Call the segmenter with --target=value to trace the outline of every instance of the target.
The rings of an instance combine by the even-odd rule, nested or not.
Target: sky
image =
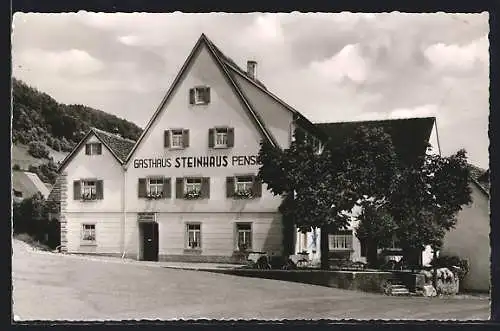
[[[257,76],[268,89],[314,122],[324,122],[436,116],[442,155],[449,155],[462,148],[466,149],[470,162],[483,168],[488,168],[489,63],[488,14],[450,14],[442,13],[420,14],[388,13],[289,13],[285,14],[263,13],[235,14],[131,13],[80,13],[15,13],[13,18],[12,47],[13,76],[67,104],[82,104],[111,113],[145,127],[200,35],[204,33],[227,55],[244,69],[248,60],[258,61]]]

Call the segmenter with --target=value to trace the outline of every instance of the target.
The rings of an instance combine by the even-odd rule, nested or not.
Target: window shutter
[[[234,128],[228,128],[227,146],[228,147],[233,147],[234,145]]]
[[[212,128],[208,130],[208,146],[209,148],[213,148],[214,147],[214,143],[215,129]]]
[[[85,147],[85,153],[86,155],[90,155],[90,151],[91,147],[90,149],[90,144],[86,144]]]
[[[262,195],[262,183],[255,175],[253,178],[252,188],[252,192],[255,197],[261,197]]]
[[[194,88],[191,88],[189,91],[189,103],[192,105],[196,104],[195,103],[195,92]]]
[[[97,199],[102,200],[103,198],[103,180],[97,180],[96,183],[96,195]]]
[[[169,130],[165,130],[164,133],[164,147],[169,148],[170,146],[170,132]]]
[[[189,131],[190,130],[186,129],[184,130],[183,131],[183,146],[184,148],[189,147]]]
[[[97,154],[101,155],[102,153],[102,144],[100,143],[96,145],[98,146],[97,150]]]
[[[163,198],[167,198],[170,199],[171,197],[171,178],[167,178],[166,176],[163,180]]]
[[[146,178],[139,178],[138,181],[138,197],[141,198],[145,198],[146,196],[147,186],[146,182]]]
[[[226,197],[229,198],[233,197],[234,195],[235,189],[234,185],[235,181],[235,178],[231,176],[232,177],[226,177]]]
[[[201,187],[201,197],[209,199],[210,197],[210,178],[208,177],[204,177],[202,178]]]
[[[81,184],[80,180],[77,180],[73,182],[73,190],[74,200],[80,200],[81,198]]]
[[[210,87],[206,87],[205,90],[205,101],[207,104],[210,103],[211,98],[210,93],[211,95],[210,91]]]
[[[184,178],[176,178],[176,199],[183,199],[184,197]]]

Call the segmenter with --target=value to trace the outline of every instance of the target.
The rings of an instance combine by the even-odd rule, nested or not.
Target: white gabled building
[[[282,198],[271,195],[265,185],[256,179],[259,167],[257,159],[261,141],[266,141],[279,148],[287,148],[292,140],[295,129],[300,128],[321,139],[326,138],[330,129],[313,124],[297,111],[268,91],[256,76],[257,62],[247,61],[247,72],[241,69],[202,34],[137,142],[132,141],[95,129],[91,130],[61,164],[59,182],[61,195],[61,243],[64,251],[72,253],[89,253],[125,256],[143,260],[168,260],[234,262],[240,259],[242,250],[261,251],[279,255],[283,253],[284,234],[281,216],[278,210]],[[285,231],[285,235],[296,237],[295,251],[311,250],[302,237]],[[424,123],[426,127],[435,123],[433,117]]]

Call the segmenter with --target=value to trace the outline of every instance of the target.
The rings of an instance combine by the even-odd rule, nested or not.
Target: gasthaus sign
[[[243,156],[245,155],[236,155],[232,156],[186,156],[171,158],[146,158],[134,159],[133,164],[135,168],[169,168],[173,167],[178,168],[212,168],[244,166],[251,166],[259,164],[257,159],[257,155]]]

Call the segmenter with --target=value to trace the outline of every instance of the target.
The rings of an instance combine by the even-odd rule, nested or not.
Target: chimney
[[[248,60],[247,63],[247,73],[250,78],[255,79],[256,79],[257,72],[257,63],[256,61]]]

